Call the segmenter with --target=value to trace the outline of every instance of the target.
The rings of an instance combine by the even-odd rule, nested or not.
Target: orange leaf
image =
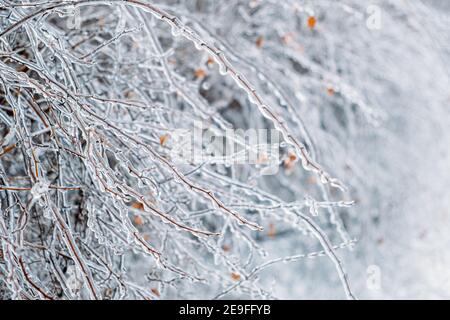
[[[214,63],[214,59],[212,57],[208,57],[207,61],[206,63],[208,67],[212,66]]]
[[[144,204],[141,202],[133,202],[131,206],[136,209],[141,210],[143,211],[144,209]]]
[[[317,20],[316,19],[314,16],[310,16],[308,19],[307,23],[309,28],[312,29],[314,29],[316,25]]]
[[[241,278],[240,274],[239,274],[235,272],[234,272],[230,274],[232,275],[231,276],[232,280],[237,281],[239,281]]]
[[[144,220],[143,219],[140,215],[136,215],[134,218],[134,223],[139,226],[143,225],[144,224]]]
[[[295,161],[297,158],[296,154],[291,152],[290,154],[289,152],[289,158],[291,161]]]
[[[129,98],[130,99],[134,97],[135,95],[135,93],[133,91],[129,90],[127,90],[124,94],[126,98]]]
[[[195,76],[197,79],[201,79],[205,77],[206,76],[206,72],[202,69],[197,69],[195,72]]]
[[[288,156],[284,161],[284,167],[289,170],[293,168],[297,159],[296,153],[290,152]]]
[[[268,233],[268,237],[273,238],[275,238],[276,234],[276,229],[274,224],[272,223],[269,224]]]
[[[16,147],[16,143],[15,143],[13,144],[12,144],[8,146],[4,147],[2,152],[0,152],[0,156],[4,156],[2,155],[6,154],[11,151]]]
[[[327,93],[329,96],[333,96],[335,94],[335,90],[331,87],[328,87],[327,89]]]
[[[158,289],[156,288],[151,288],[151,291],[155,296],[160,297],[160,294]]]
[[[160,136],[159,141],[160,139],[160,144],[163,146],[167,141],[169,137],[169,135],[167,134],[163,134],[165,135]]]
[[[255,43],[256,43],[257,48],[261,48],[262,47],[264,43],[264,39],[263,36],[258,36]]]

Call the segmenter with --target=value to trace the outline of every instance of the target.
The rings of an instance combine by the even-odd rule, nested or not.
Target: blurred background
[[[301,119],[316,147],[316,159],[350,187],[349,192],[340,197],[356,200],[355,206],[339,213],[349,237],[358,240],[353,249],[339,251],[356,295],[361,298],[405,299],[412,298],[450,298],[450,255],[447,249],[449,244],[450,200],[450,88],[449,84],[450,5],[448,1],[323,1],[198,1],[174,4],[186,8],[179,11],[196,17],[206,29],[212,30],[235,54],[248,61],[238,61],[251,77],[252,71],[246,63],[256,66],[281,88],[291,101],[294,111]],[[274,288],[275,295],[284,298],[342,298],[342,289],[331,264],[324,257],[318,259],[274,266],[264,272],[264,280]],[[284,200],[299,198],[310,182],[298,167],[286,177],[273,179],[265,185]],[[264,243],[272,254],[283,250],[292,254],[305,246],[305,240],[275,224],[282,231]],[[252,126],[243,123],[253,112],[252,107],[244,102],[239,105],[239,112],[226,110],[222,113],[239,126]],[[272,93],[270,88],[263,88],[268,96]],[[306,187],[298,185],[300,181],[306,181]],[[287,114],[287,121],[295,121]]]

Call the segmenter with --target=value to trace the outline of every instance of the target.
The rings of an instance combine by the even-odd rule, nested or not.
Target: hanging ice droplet
[[[181,31],[178,27],[174,26],[172,26],[171,32],[174,37],[177,37],[181,35]]]
[[[262,257],[266,258],[266,256],[267,258],[269,254],[264,248],[260,248],[259,247],[258,252],[261,256]]]
[[[310,207],[309,211],[311,215],[315,217],[316,216],[320,215],[319,214],[316,203],[314,200],[313,203],[312,201]]]
[[[31,194],[32,194],[34,199],[38,199],[39,198],[49,190],[49,184],[45,182],[41,181],[35,183],[31,190]]]
[[[248,100],[251,102],[249,103],[256,104],[257,102],[253,94],[251,93],[248,94]]]
[[[219,73],[222,75],[226,75],[228,72],[228,68],[225,64],[221,63],[219,65]]]
[[[204,43],[199,41],[195,41],[194,43],[194,47],[198,50],[202,50],[202,48],[204,44]]]

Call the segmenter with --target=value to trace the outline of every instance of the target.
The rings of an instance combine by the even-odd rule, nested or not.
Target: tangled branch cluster
[[[144,0],[76,1],[0,1],[0,238],[0,297],[7,299],[108,299],[207,298],[236,297],[273,298],[271,290],[260,274],[274,264],[324,256],[333,267],[347,297],[355,298],[336,250],[352,247],[354,240],[347,234],[344,218],[349,216],[348,207],[354,203],[347,198],[344,184],[334,176],[336,171],[343,177],[354,169],[342,153],[342,131],[353,131],[353,121],[363,121],[374,126],[381,117],[354,86],[343,79],[347,65],[328,65],[332,52],[323,53],[317,42],[327,43],[331,41],[320,27],[320,19],[336,19],[362,10],[355,0],[339,3],[324,1],[311,8],[293,1],[165,1],[164,5]],[[192,129],[198,120],[208,124],[208,129],[219,134],[230,128],[269,128],[281,133],[279,172],[272,176],[261,175],[262,164],[176,163],[172,157],[173,132],[179,128]],[[274,253],[267,251],[266,243],[291,233],[303,239],[301,247],[292,252],[283,248]],[[308,108],[333,99],[334,111]],[[308,124],[303,116],[309,113]]]

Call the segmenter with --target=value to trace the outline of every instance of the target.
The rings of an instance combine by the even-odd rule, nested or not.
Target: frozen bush
[[[394,64],[423,55],[433,60],[426,49],[413,46],[420,36],[409,17],[420,12],[434,18],[436,11],[392,1],[381,1],[367,10],[367,5],[355,0],[304,3],[296,1],[139,1],[0,1],[0,119],[1,123],[0,178],[1,216],[0,293],[6,299],[118,299],[275,297],[267,270],[284,262],[296,262],[304,277],[319,275],[322,288],[342,287],[340,297],[355,298],[339,253],[347,250],[351,266],[356,258],[355,239],[347,230],[368,222],[355,214],[353,198],[362,203],[361,208],[368,209],[381,199],[367,186],[369,177],[381,181],[393,173],[373,162],[373,175],[360,165],[370,153],[361,153],[361,144],[369,144],[384,122],[402,123],[404,111],[385,108],[413,82],[394,85],[402,68],[391,70]],[[268,171],[265,155],[259,154],[256,163],[236,163],[226,156],[223,162],[210,161],[210,157],[201,157],[201,161],[181,161],[177,157],[179,136],[188,135],[200,123],[215,136],[225,135],[230,128],[271,130],[279,133],[282,141],[277,147],[276,172]],[[211,154],[211,145],[196,139],[191,146],[196,154]],[[432,80],[420,75],[433,62],[422,60],[414,71],[424,84]],[[248,152],[258,147],[234,135],[235,143]],[[377,30],[377,9],[384,12],[382,29]],[[319,267],[311,268],[307,261],[323,256]],[[414,37],[403,39],[403,31],[411,31]],[[428,113],[442,106],[430,104]],[[449,79],[442,69],[438,79]],[[437,19],[432,28],[444,28]],[[386,140],[397,138],[390,132],[386,133]],[[436,93],[449,83],[440,83]],[[356,214],[368,216],[363,209]],[[385,63],[386,55],[394,62]]]

